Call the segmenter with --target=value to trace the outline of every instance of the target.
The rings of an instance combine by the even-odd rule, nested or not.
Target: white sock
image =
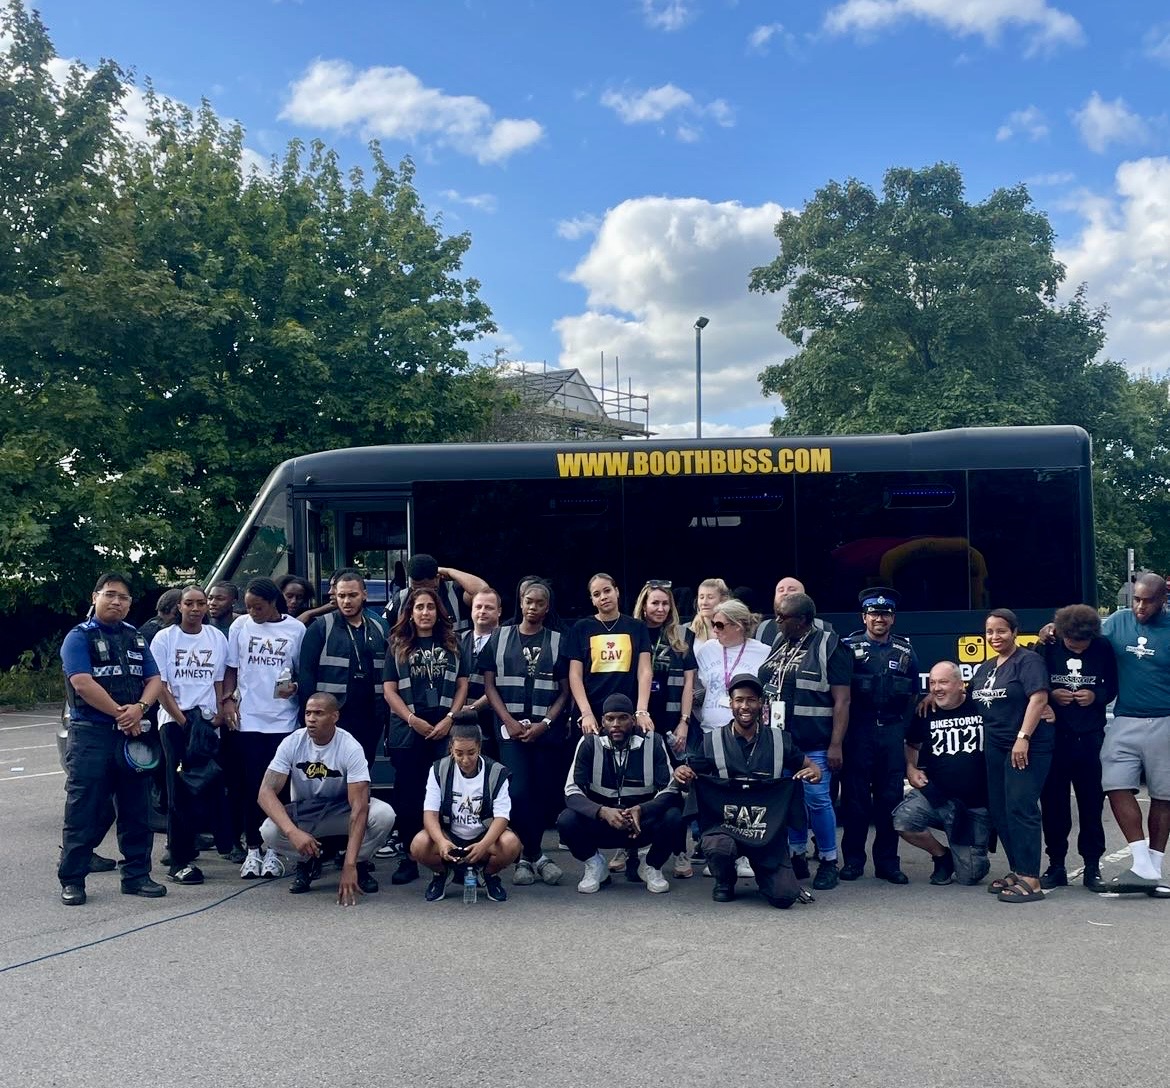
[[[1151,848],[1149,854],[1152,868],[1157,871],[1157,876],[1161,877],[1164,861],[1164,851],[1156,851]]]
[[[1143,839],[1128,844],[1133,858],[1132,870],[1136,875],[1145,879],[1156,879],[1160,877],[1160,869],[1155,869],[1151,857],[1148,841]]]

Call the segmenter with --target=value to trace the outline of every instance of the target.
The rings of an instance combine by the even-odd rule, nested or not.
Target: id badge
[[[774,728],[784,729],[786,727],[785,712],[786,703],[781,699],[773,699],[770,703],[770,725]]]
[[[652,679],[650,689],[651,693],[659,693],[661,690],[661,682],[657,679]]]
[[[425,708],[431,709],[439,707],[439,693],[437,689],[428,686],[423,692],[423,696],[422,703]]]

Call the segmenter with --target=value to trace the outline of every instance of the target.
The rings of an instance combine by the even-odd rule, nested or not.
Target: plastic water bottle
[[[476,872],[473,866],[469,865],[465,867],[463,887],[463,902],[466,904],[475,904],[477,900],[478,881]]]

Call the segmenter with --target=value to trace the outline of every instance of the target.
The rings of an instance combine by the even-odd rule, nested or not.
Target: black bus
[[[925,666],[944,657],[960,661],[967,676],[987,653],[981,634],[985,609],[1003,606],[1016,610],[1025,632],[1034,632],[1063,604],[1095,601],[1090,438],[1084,430],[1072,426],[968,429],[894,436],[547,444],[425,445],[351,448],[310,454],[286,461],[274,470],[209,576],[243,585],[251,577],[296,573],[323,588],[333,570],[353,564],[368,574],[371,601],[386,600],[399,565],[414,551],[432,553],[441,564],[478,574],[501,592],[509,615],[515,585],[526,574],[540,574],[553,581],[562,617],[588,614],[587,578],[597,570],[612,573],[623,587],[626,609],[646,579],[670,579],[685,601],[703,578],[720,576],[732,587],[750,587],[759,610],[770,615],[774,584],[786,574],[801,579],[823,615],[843,633],[859,627],[857,593],[869,585],[890,585],[902,595],[897,630],[913,639]]]

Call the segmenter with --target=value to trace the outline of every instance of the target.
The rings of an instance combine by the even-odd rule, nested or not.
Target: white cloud
[[[331,130],[360,129],[365,136],[410,141],[429,141],[475,157],[481,163],[498,163],[541,140],[545,129],[533,119],[496,119],[489,104],[471,95],[450,95],[425,85],[407,68],[375,66],[360,70],[341,60],[316,60],[292,86],[280,118]]]
[[[1013,111],[995,133],[997,141],[1006,141],[1018,136],[1025,136],[1033,142],[1047,137],[1050,131],[1044,114],[1037,106],[1030,105],[1024,109]]]
[[[747,282],[751,269],[772,259],[777,252],[773,229],[784,209],[775,204],[747,207],[739,203],[650,196],[628,200],[607,211],[591,249],[567,277],[586,291],[587,309],[561,318],[554,324],[562,345],[558,365],[580,368],[593,383],[600,379],[599,358],[603,350],[608,364],[619,356],[623,386],[632,378],[634,393],[649,393],[651,429],[663,433],[694,433],[694,322],[700,314],[711,319],[703,334],[703,431],[721,422],[738,429],[756,425],[762,434],[781,405],[763,398],[757,376],[763,368],[796,350],[776,329],[782,298],[748,293]]]
[[[697,15],[697,5],[689,0],[641,0],[641,8],[646,24],[653,29],[675,32],[686,26]]]
[[[748,36],[747,43],[750,51],[760,53],[767,53],[770,42],[778,34],[783,34],[784,30],[782,23],[773,23],[756,26]],[[790,39],[790,35],[785,34],[785,39]]]
[[[1056,171],[1031,176],[1024,179],[1025,185],[1037,187],[1057,187],[1071,184],[1077,176],[1071,171]]]
[[[577,240],[588,235],[596,234],[601,224],[600,218],[594,215],[587,214],[559,221],[556,230],[559,237],[569,240]]]
[[[599,99],[603,106],[613,110],[625,124],[657,123],[671,117],[677,120],[676,137],[683,142],[695,142],[701,136],[701,121],[712,120],[721,127],[733,127],[735,123],[734,110],[725,100],[718,98],[704,104],[695,99],[692,94],[671,83],[641,91],[626,91],[606,90]]]
[[[1127,362],[1131,368],[1161,373],[1170,372],[1170,157],[1153,157],[1124,162],[1115,172],[1114,191],[1107,195],[1082,193],[1077,208],[1085,224],[1070,246],[1060,249],[1057,256],[1067,265],[1069,289],[1085,281],[1092,304],[1107,304],[1110,313],[1106,328],[1109,337],[1105,351],[1109,357]]]
[[[1153,26],[1144,37],[1144,51],[1147,57],[1170,65],[1170,23]]]
[[[835,33],[873,33],[903,21],[918,20],[934,24],[960,37],[979,35],[989,42],[996,42],[1004,28],[1020,27],[1030,33],[1027,53],[1034,54],[1062,45],[1078,45],[1084,40],[1083,29],[1073,16],[1052,6],[1045,0],[846,0],[829,11],[825,19],[825,29]]]
[[[1142,144],[1150,140],[1151,132],[1148,122],[1130,109],[1121,97],[1105,102],[1095,90],[1081,109],[1073,114],[1073,119],[1083,141],[1088,148],[1097,153],[1104,153],[1111,144]]]
[[[470,195],[464,195],[453,189],[446,189],[440,195],[450,203],[465,205],[477,210],[489,213],[493,213],[497,210],[498,204],[497,198],[492,194],[487,193]]]

